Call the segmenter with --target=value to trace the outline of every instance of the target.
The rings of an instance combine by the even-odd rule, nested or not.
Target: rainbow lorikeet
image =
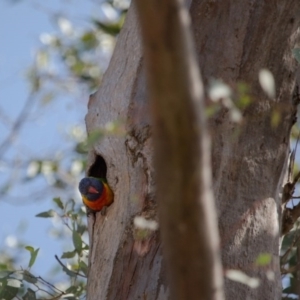
[[[80,181],[79,186],[79,190],[81,194],[84,204],[92,211],[99,211],[103,208],[108,206],[112,204],[114,197],[113,193],[107,182],[104,178],[86,177]]]

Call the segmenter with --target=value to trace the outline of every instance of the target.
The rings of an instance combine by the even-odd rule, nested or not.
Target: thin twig
[[[77,272],[77,273],[67,268],[60,260],[56,254],[55,257],[58,262],[63,268],[68,270],[70,272],[77,276],[77,275],[82,277],[85,278],[86,278],[86,276],[81,274]]]
[[[9,134],[8,135],[1,144],[0,147],[0,158],[2,158],[4,154],[7,150],[13,141],[16,135],[20,129],[22,124],[23,124],[26,119],[27,118],[33,103],[35,100],[34,94],[30,94],[27,99],[20,113],[16,119],[13,125]]]
[[[39,277],[35,277],[44,284],[53,289],[54,290],[55,290],[63,294],[65,293],[65,292],[59,289],[55,286],[44,279],[40,276],[37,276]]]

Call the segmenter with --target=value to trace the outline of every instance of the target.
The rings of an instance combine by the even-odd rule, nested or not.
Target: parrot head
[[[86,177],[81,180],[79,184],[79,190],[82,196],[83,196],[89,200],[90,201],[94,201],[98,200],[101,196],[103,192],[104,187],[102,181],[96,178],[90,177]]]

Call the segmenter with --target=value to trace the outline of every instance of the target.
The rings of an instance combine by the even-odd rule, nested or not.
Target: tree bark
[[[292,98],[295,82],[296,61],[292,57],[292,51],[299,36],[299,1],[238,1],[204,1],[194,0],[191,9],[196,45],[205,84],[212,78],[220,78],[233,87],[239,82],[244,82],[248,85],[252,102],[243,112],[242,124],[234,124],[230,119],[228,110],[222,109],[211,120],[210,125],[213,143],[212,156],[214,191],[217,203],[221,238],[221,247],[224,269],[237,269],[260,279],[260,286],[256,289],[226,279],[225,288],[227,299],[281,299],[280,269],[279,264],[280,204],[279,194],[286,169],[289,146],[290,130],[295,121],[296,108]],[[261,68],[267,68],[273,73],[276,84],[276,99],[270,99],[264,94],[258,82],[258,74]],[[267,269],[254,265],[255,259],[262,253],[272,254],[272,263]],[[272,117],[276,112],[281,116],[278,125],[272,124]],[[274,280],[267,279],[267,271],[274,272]]]
[[[157,181],[157,199],[159,211],[159,221],[170,289],[170,299],[223,299],[223,292],[222,288],[223,276],[219,253],[219,239],[214,201],[211,189],[210,151],[205,119],[203,88],[196,60],[196,56],[190,30],[190,21],[188,11],[183,1],[173,0],[167,0],[163,2],[150,0],[135,1],[138,10],[144,44],[145,60],[153,119],[154,137],[155,169]],[[150,22],[155,19],[156,23]]]
[[[281,298],[278,248],[279,250],[280,210],[279,195],[288,155],[290,130],[294,121],[295,105],[292,101],[296,63],[292,58],[291,51],[297,41],[300,14],[298,1],[260,0],[223,1],[194,0],[190,8],[198,58],[205,85],[213,78],[220,78],[233,87],[240,81],[246,82],[250,90],[252,102],[243,112],[243,121],[239,124],[232,123],[227,108],[222,109],[211,118],[213,186],[217,204],[224,269],[238,269],[260,279],[260,286],[256,289],[226,279],[225,291],[227,299],[277,299]],[[169,299],[169,292],[158,232],[149,232],[141,238],[138,231],[133,225],[134,216],[142,215],[149,219],[157,219],[152,157],[151,128],[147,98],[147,91],[139,30],[134,9],[131,7],[120,35],[111,62],[98,92],[90,98],[86,121],[88,133],[103,127],[109,122],[118,121],[124,125],[127,134],[123,136],[109,135],[96,144],[89,157],[88,175],[106,175],[115,195],[115,202],[108,209],[106,216],[97,213],[94,220],[92,215],[88,218],[91,248],[90,253],[88,287],[88,299]],[[261,68],[268,68],[274,75],[276,83],[276,99],[270,99],[263,93],[258,83],[258,73]],[[260,253],[270,253],[273,257],[269,270],[274,272],[274,280],[268,280],[266,270],[255,265],[254,261]],[[274,112],[280,113],[280,122],[275,128],[271,121]]]
[[[101,87],[96,94],[91,96],[88,107],[88,113],[86,117],[87,132],[91,132],[103,128],[110,122],[117,121],[125,126],[126,134],[122,136],[106,135],[94,148],[89,157],[88,175],[105,175],[107,169],[107,179],[114,192],[114,203],[108,208],[106,216],[97,213],[94,220],[93,215],[88,218],[90,238],[90,246],[89,273],[87,291],[87,299],[167,299],[168,291],[164,274],[164,267],[162,260],[161,246],[157,232],[152,232],[143,238],[139,238],[139,234],[132,224],[135,216],[143,216],[148,219],[157,219],[153,172],[151,134],[144,68],[142,62],[142,54],[139,30],[134,9],[131,7],[128,13],[109,66],[104,76]],[[104,165],[101,157],[106,161]]]

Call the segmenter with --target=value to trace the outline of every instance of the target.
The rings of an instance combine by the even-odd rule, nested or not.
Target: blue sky
[[[2,0],[0,4],[0,37],[1,41],[0,54],[0,109],[12,122],[20,112],[29,94],[29,86],[24,76],[26,70],[33,61],[35,50],[41,45],[39,37],[43,33],[51,33],[57,30],[47,12],[64,12],[69,16],[73,17],[83,24],[91,13],[100,13],[99,8],[93,1],[66,1],[61,0],[41,1],[19,1],[14,4],[12,2]],[[39,188],[41,181],[37,181],[27,187],[21,186],[20,190],[16,189],[13,195],[0,199],[0,239],[1,247],[8,247],[7,238],[19,237],[29,245],[41,248],[39,256],[33,270],[38,275],[43,275],[55,263],[54,254],[62,254],[61,245],[50,238],[47,234],[51,226],[51,220],[36,218],[37,213],[50,209],[52,205],[52,197],[61,196],[56,194],[50,195],[41,195],[35,200],[28,198],[32,191]],[[10,148],[5,157],[11,159],[21,158],[26,160],[26,156],[50,157],[56,154],[59,149],[64,149],[69,146],[66,136],[66,131],[73,125],[77,124],[84,127],[84,117],[86,113],[87,94],[79,97],[61,96],[46,106],[42,106],[37,101],[28,121],[21,131],[16,143],[17,147]],[[1,121],[0,126],[0,143],[9,133],[10,127],[7,122]],[[10,166],[0,164],[0,185],[7,179],[7,170]],[[71,244],[69,250],[73,249]],[[75,200],[80,201],[79,197]]]

